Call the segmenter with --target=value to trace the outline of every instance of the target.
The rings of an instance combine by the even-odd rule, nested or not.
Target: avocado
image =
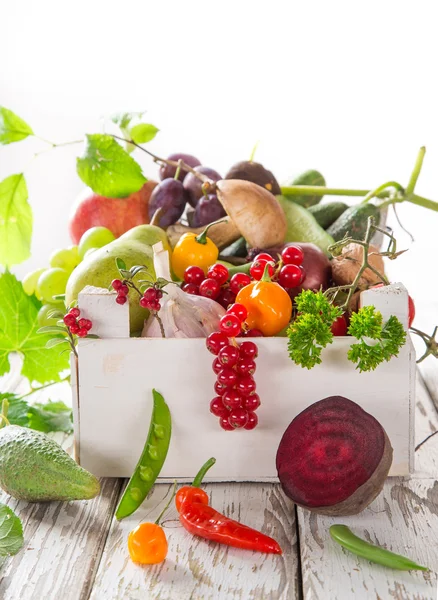
[[[242,161],[232,166],[226,175],[224,179],[243,180],[249,181],[263,187],[274,195],[280,194],[281,192],[278,182],[272,172],[268,170],[262,165],[259,163],[251,161]]]
[[[0,430],[0,487],[14,498],[31,502],[84,500],[94,498],[100,491],[100,483],[96,477],[81,467],[53,440],[43,433],[19,426],[9,425]]]

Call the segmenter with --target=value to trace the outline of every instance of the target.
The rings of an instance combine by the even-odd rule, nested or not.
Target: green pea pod
[[[329,531],[332,538],[343,547],[351,552],[372,562],[394,569],[406,571],[413,570],[420,570],[425,571],[429,570],[428,568],[417,564],[410,559],[374,545],[365,541],[358,537],[345,525],[336,524],[331,526]]]
[[[171,436],[171,417],[169,409],[162,395],[153,389],[153,407],[150,427],[143,451],[132,476],[119,503],[115,513],[116,519],[120,520],[134,513],[144,501],[156,480],[161,470],[167,455]]]

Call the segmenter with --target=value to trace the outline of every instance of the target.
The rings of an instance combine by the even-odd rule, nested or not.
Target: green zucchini
[[[328,202],[326,203],[320,204],[312,206],[309,206],[307,210],[313,215],[320,226],[326,229],[339,218],[344,211],[348,209],[348,205],[342,202]]]
[[[322,174],[315,170],[308,170],[293,178],[284,183],[283,186],[289,187],[297,185],[318,186],[326,186],[326,182]],[[314,205],[318,204],[324,196],[316,196],[298,195],[288,196],[284,194],[284,196],[298,204],[307,208]]]
[[[337,241],[346,236],[350,236],[361,241],[364,237],[366,232],[368,219],[371,216],[375,218],[376,225],[378,225],[380,221],[380,211],[376,206],[370,203],[369,203],[352,206],[345,211],[341,215],[326,231]]]

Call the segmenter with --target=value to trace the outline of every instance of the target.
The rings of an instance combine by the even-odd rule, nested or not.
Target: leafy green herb
[[[71,433],[73,429],[72,418],[72,410],[61,401],[41,403],[29,404],[25,398],[9,393],[0,394],[0,406],[3,399],[7,399],[9,404],[8,411],[8,419],[11,424],[41,431],[45,433],[54,432],[60,432]]]
[[[374,370],[378,365],[384,361],[388,361],[393,357],[398,355],[400,348],[406,343],[406,333],[400,321],[394,316],[390,316],[387,322],[383,325],[383,319],[381,313],[372,306],[365,306],[351,316],[348,333],[358,339],[359,343],[353,344],[348,353],[348,359],[357,364],[357,368],[360,372]]]
[[[7,272],[0,275],[0,376],[9,371],[9,353],[18,351],[23,357],[22,374],[32,382],[36,381],[42,384],[53,381],[61,381],[60,373],[68,367],[68,354],[61,354],[59,348],[46,349],[46,344],[52,336],[48,334],[38,334],[38,306],[31,297],[26,295],[20,283],[12,273]]]
[[[25,179],[23,174],[14,174],[0,182],[0,264],[7,266],[21,263],[30,256],[30,248],[32,232],[32,211],[28,201],[28,193]]]
[[[12,143],[20,141],[26,138],[30,135],[33,135],[33,130],[25,121],[9,109],[0,106],[0,144],[6,145]]]
[[[7,506],[1,503],[0,504],[0,557],[5,557],[16,554],[22,548],[24,541],[22,524],[20,520],[12,510]]]
[[[298,295],[295,300],[298,314],[287,330],[287,334],[289,338],[288,347],[289,355],[294,362],[304,368],[310,369],[321,362],[321,350],[333,341],[333,335],[331,331],[331,326],[337,317],[342,316],[342,310],[329,302],[322,292],[314,292],[310,290],[305,290]]]
[[[103,134],[92,134],[86,136],[87,143],[83,156],[77,159],[77,171],[80,178],[97,193],[103,196],[115,198],[128,196],[141,188],[146,180],[142,173],[141,167],[115,140],[112,136]]]

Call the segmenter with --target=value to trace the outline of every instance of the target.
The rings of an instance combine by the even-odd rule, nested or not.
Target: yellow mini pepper
[[[219,250],[212,240],[206,236],[209,228],[221,221],[217,221],[208,225],[204,231],[198,235],[195,233],[186,233],[180,238],[174,248],[172,256],[172,267],[174,272],[179,279],[183,279],[185,270],[190,266],[197,266],[203,269],[205,275],[209,267],[217,261],[219,254]]]
[[[268,267],[266,266],[264,274],[260,281],[255,281],[244,287],[238,293],[236,299],[236,303],[241,304],[247,309],[248,313],[245,323],[249,329],[256,329],[262,332],[264,336],[274,336],[290,323],[292,312],[292,302],[288,293],[277,283],[271,281],[268,272]]]

